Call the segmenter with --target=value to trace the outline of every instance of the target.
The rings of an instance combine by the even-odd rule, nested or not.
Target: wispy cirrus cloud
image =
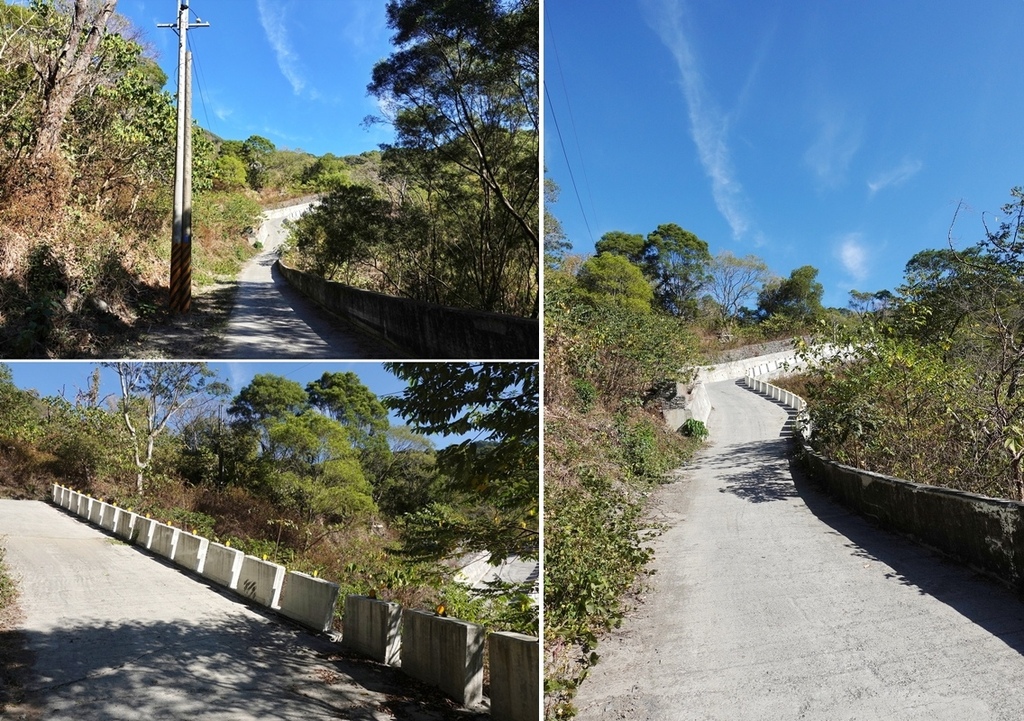
[[[299,59],[292,47],[285,24],[285,6],[270,0],[257,0],[260,21],[268,41],[274,51],[279,69],[292,87],[294,93],[299,96],[307,84],[301,72]]]
[[[915,159],[905,158],[901,163],[894,167],[880,173],[866,183],[871,195],[891,186],[897,186],[905,182],[922,169],[923,165],[922,161]]]
[[[821,186],[825,188],[835,188],[845,181],[847,171],[852,160],[862,144],[862,131],[859,123],[850,119],[848,112],[831,104],[827,104],[819,107],[816,120],[817,124],[817,132],[814,140],[804,155],[804,161],[814,174]]]
[[[863,238],[863,234],[858,232],[844,234],[840,239],[836,250],[836,254],[846,272],[858,283],[866,279],[868,275],[868,250]]]
[[[678,66],[683,92],[687,104],[692,139],[697,149],[700,162],[712,185],[712,194],[717,208],[728,223],[735,238],[741,238],[751,226],[745,208],[747,201],[742,186],[736,178],[727,141],[729,118],[723,114],[707,91],[684,26],[684,3],[678,0],[648,0],[648,23],[672,54]]]

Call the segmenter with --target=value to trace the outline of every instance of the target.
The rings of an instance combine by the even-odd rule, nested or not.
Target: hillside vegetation
[[[344,157],[279,148],[266,138],[222,139],[193,125],[193,322],[214,333],[230,308],[230,285],[242,263],[255,253],[254,236],[262,208],[312,196],[327,196],[323,209],[297,227],[298,264],[363,287],[445,303],[529,315],[537,310],[536,2],[482,4],[465,19],[454,10],[405,0],[387,6],[397,48],[369,81],[397,115],[379,121],[394,124],[398,141],[387,147]],[[140,39],[140,31],[115,12],[116,0],[0,0],[0,323],[0,355],[7,357],[106,357],[127,355],[124,349],[144,331],[167,325],[176,111],[166,77]],[[440,78],[445,60],[466,42],[475,50],[457,77]],[[475,22],[472,39],[452,39],[461,22]],[[459,117],[455,104],[466,101],[480,111]]]
[[[235,395],[206,365],[195,363],[111,363],[122,388],[116,396],[101,397],[98,367],[89,386],[75,395],[42,397],[14,386],[8,367],[0,365],[0,496],[45,499],[51,483],[59,483],[229,544],[242,550],[339,583],[343,593],[369,593],[413,607],[447,606],[450,615],[501,629],[537,634],[537,613],[528,585],[503,584],[486,593],[472,593],[454,580],[456,559],[481,550],[498,562],[514,554],[529,560],[538,558],[539,434],[537,365],[494,364],[391,365],[388,369],[407,383],[405,392],[381,401],[352,372],[326,372],[305,386],[277,374],[258,374]],[[421,434],[470,434],[479,438],[438,449]],[[399,412],[412,426],[390,426],[388,408]]]
[[[1021,387],[1024,358],[1024,192],[1014,188],[1011,202],[1002,208],[1004,221],[974,245],[924,250],[916,254],[906,265],[904,282],[898,289],[859,295],[857,320],[845,328],[819,328],[818,341],[851,348],[842,356],[825,360],[818,344],[807,346],[805,353],[818,361],[815,370],[788,383],[808,400],[813,418],[813,446],[826,456],[848,464],[913,481],[1024,501],[1024,394]]]

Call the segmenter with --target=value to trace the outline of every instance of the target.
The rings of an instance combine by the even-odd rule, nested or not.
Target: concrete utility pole
[[[180,313],[189,313],[191,301],[191,177],[192,172],[191,155],[191,71],[190,54],[187,50],[187,29],[210,26],[198,19],[193,25],[189,23],[189,0],[180,0],[177,24],[158,24],[158,27],[176,29],[179,39],[177,110],[177,133],[170,280],[170,310]]]

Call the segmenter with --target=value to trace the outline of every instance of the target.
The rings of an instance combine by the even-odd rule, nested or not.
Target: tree
[[[758,311],[762,319],[776,317],[795,324],[807,324],[820,317],[824,311],[820,302],[824,291],[822,284],[816,281],[818,270],[812,266],[806,265],[792,271],[789,278],[772,281],[766,284],[758,295]]]
[[[364,469],[379,467],[386,464],[390,455],[388,436],[390,425],[387,409],[377,396],[352,372],[330,373],[325,372],[320,378],[306,385],[310,404],[348,429],[352,444],[359,453]]]
[[[551,211],[551,206],[557,202],[559,194],[559,187],[551,178],[544,178],[544,243],[545,267],[550,268],[557,267],[564,256],[571,248],[571,244],[568,239],[560,222]]]
[[[52,158],[58,154],[63,124],[73,104],[90,81],[89,67],[95,60],[118,0],[74,0],[72,15],[62,37],[48,37],[32,54],[33,65],[42,83],[42,113],[31,158],[37,162]],[[45,17],[58,11],[52,0],[33,0],[31,8]],[[64,23],[58,23],[53,26],[55,30]]]
[[[769,281],[771,274],[765,262],[756,256],[750,255],[740,258],[727,251],[723,251],[714,257],[708,268],[708,281],[706,287],[708,293],[720,307],[726,321],[739,318],[740,308],[749,300],[756,297],[757,291]]]
[[[396,103],[399,110],[392,121],[398,134],[396,147],[416,151],[435,151],[472,173],[519,225],[519,229],[534,248],[539,247],[535,216],[538,200],[538,4],[533,0],[506,3],[495,0],[449,0],[439,3],[428,0],[391,0],[387,6],[388,25],[395,31],[393,43],[400,49],[374,67],[370,93]]]
[[[536,315],[539,311],[538,283],[539,265],[538,4],[535,0],[445,0],[391,0],[386,9],[396,51],[376,65],[368,88],[389,110],[387,120],[395,127],[396,143],[384,146],[385,175],[402,178],[414,187],[404,189],[395,203],[420,251],[416,257],[423,285],[450,304],[518,315]]]
[[[270,157],[277,148],[271,141],[261,136],[253,135],[243,142],[241,148],[241,154],[247,165],[247,177],[249,186],[255,190],[259,190],[263,187],[266,176],[266,170]]]
[[[577,276],[578,294],[584,301],[596,307],[618,307],[641,313],[649,313],[654,299],[654,292],[640,268],[630,263],[627,258],[607,252],[603,253],[584,262]]]
[[[228,409],[229,414],[235,417],[235,425],[257,436],[264,452],[273,454],[273,439],[268,431],[272,422],[291,416],[299,415],[307,408],[308,396],[300,383],[274,374],[257,374],[237,395]]]
[[[233,154],[222,154],[217,159],[214,172],[214,181],[213,186],[215,190],[225,190],[230,191],[245,188],[247,181],[247,170],[244,161]]]
[[[308,409],[297,415],[281,415],[267,422],[267,431],[270,441],[268,455],[273,462],[275,494],[286,499],[298,509],[308,523],[317,520],[329,524],[369,515],[377,510],[372,498],[372,489],[364,476],[348,430],[335,420]]]
[[[707,267],[711,260],[707,243],[674,223],[660,225],[647,236],[644,255],[646,274],[653,282],[656,301],[661,308],[672,315],[690,317],[695,316],[697,295],[707,282]]]
[[[137,472],[136,489],[139,495],[144,494],[144,475],[152,461],[155,440],[184,409],[214,401],[227,394],[227,386],[216,380],[216,374],[203,363],[183,362],[165,363],[118,362],[103,364],[117,373],[120,383],[121,393],[119,412],[132,443],[132,451]]]
[[[691,317],[696,314],[698,293],[708,280],[707,267],[711,260],[707,243],[674,223],[660,225],[646,236],[616,231],[605,233],[595,246],[597,254],[608,253],[622,257],[639,267],[652,286],[656,305],[671,315]]]
[[[394,242],[394,227],[388,221],[392,206],[370,187],[361,185],[341,185],[325,196],[318,204],[292,224],[292,242],[310,263],[314,272],[328,279],[333,279],[344,269],[361,264],[376,265],[377,253],[386,242]],[[394,285],[401,290],[402,286],[401,277],[394,279]]]
[[[440,559],[455,553],[486,549],[494,563],[515,554],[533,559],[538,555],[539,453],[539,370],[537,364],[495,363],[465,364],[388,364],[384,367],[409,384],[400,396],[388,398],[386,402],[420,432],[447,434],[477,434],[474,438],[441,449],[437,455],[438,468],[446,477],[445,494],[422,510],[406,517],[405,534],[410,549]]]
[[[643,235],[626,233],[621,231],[611,231],[604,234],[596,243],[595,252],[599,255],[606,252],[624,257],[633,264],[639,266],[645,266],[646,241]]]

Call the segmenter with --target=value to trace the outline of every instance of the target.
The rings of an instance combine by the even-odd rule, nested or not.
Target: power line
[[[205,82],[201,64],[199,60],[199,55],[194,47],[196,43],[189,35],[188,42],[193,53],[193,57],[195,62],[196,80],[199,90],[200,98],[207,124],[207,129],[211,132],[215,131],[212,125],[205,100],[205,94],[203,86]],[[220,133],[214,133],[216,136]]]
[[[547,107],[550,112],[555,126],[556,132],[563,155],[565,159],[570,178],[580,209],[582,216],[592,243],[594,242],[593,233],[590,227],[585,210],[582,203],[572,168],[572,165],[568,157],[563,139],[548,89],[546,81],[544,85],[545,95],[548,100]]]
[[[554,34],[550,29],[550,23],[545,16],[545,40],[549,39],[554,56],[565,103],[569,116],[570,126],[575,144],[585,187],[586,193],[591,204],[591,209],[596,223],[598,219],[596,208],[592,195],[584,160],[584,155],[581,149],[571,104],[558,52]]]

